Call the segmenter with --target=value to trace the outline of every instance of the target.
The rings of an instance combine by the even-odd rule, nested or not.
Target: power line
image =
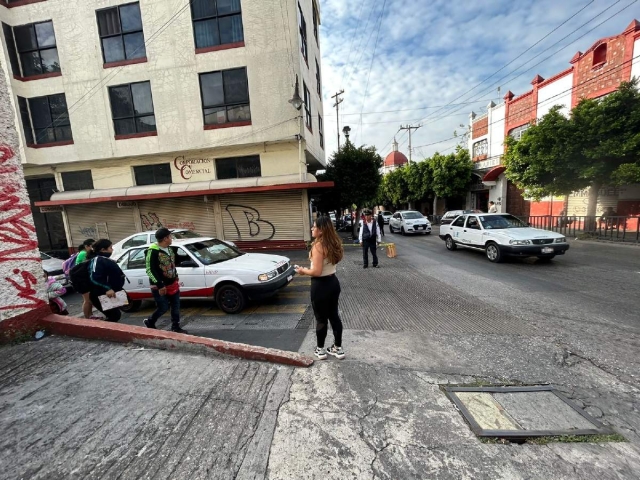
[[[348,55],[347,60],[343,68],[343,73],[341,81],[341,84],[344,84],[344,79],[347,71],[351,56],[353,44],[357,35],[358,28],[361,24],[360,20],[361,20],[363,8],[366,0],[362,0],[359,13],[357,23],[356,21],[356,26],[353,32],[348,50]]]
[[[361,37],[356,51],[361,50],[360,55],[352,70],[347,78],[347,81],[351,81],[350,80],[361,60],[372,33],[373,31],[370,33],[366,43],[361,51],[362,44],[362,40],[365,38],[367,29],[372,15],[375,10],[375,0],[374,1],[369,13],[366,24],[363,31],[365,33]]]
[[[386,5],[386,0],[384,0],[380,14],[378,24],[375,43],[373,52],[368,72],[366,86],[364,92],[362,105],[361,110],[361,115],[365,105],[368,89],[372,67],[376,54],[379,39],[379,35],[382,22],[384,14],[384,10]],[[362,126],[362,119],[360,116],[360,123]]]
[[[394,113],[399,112],[419,110],[423,110],[433,108],[438,108],[451,105],[440,105],[427,106],[411,108],[391,110],[377,111],[362,112],[342,113],[341,116],[366,115],[384,113]],[[482,102],[492,99],[488,98],[486,99],[481,99],[468,102],[453,104],[450,106],[467,105]]]

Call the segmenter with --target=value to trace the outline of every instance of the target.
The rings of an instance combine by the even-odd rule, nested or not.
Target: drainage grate
[[[587,435],[614,434],[612,430],[593,418],[559,392],[549,386],[505,386],[503,387],[444,387],[445,394],[453,401],[477,436],[484,437],[501,437],[515,439],[525,439],[529,437],[575,435]]]

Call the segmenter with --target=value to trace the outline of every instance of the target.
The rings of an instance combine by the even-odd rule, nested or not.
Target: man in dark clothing
[[[380,210],[377,215],[377,223],[382,237],[384,237],[385,236],[384,231],[384,218]]]
[[[365,217],[359,232],[359,240],[360,244],[363,248],[363,268],[368,268],[368,252],[371,251],[373,258],[373,267],[378,269],[378,259],[376,250],[377,244],[381,241],[379,229],[377,227],[377,222],[373,219],[371,210],[365,209],[364,213]]]
[[[157,241],[149,247],[146,253],[146,272],[150,281],[152,295],[157,305],[157,309],[149,318],[144,320],[144,325],[149,328],[155,329],[157,320],[170,309],[171,313],[172,331],[179,333],[188,333],[180,327],[180,298],[178,278],[175,262],[175,252],[169,247],[172,243],[171,231],[166,228],[159,228],[155,234]]]
[[[107,239],[101,239],[93,244],[93,253],[89,254],[90,261],[78,264],[77,268],[86,268],[90,282],[89,287],[89,298],[94,307],[105,315],[106,321],[117,322],[121,319],[121,313],[119,308],[115,308],[104,310],[100,301],[99,297],[105,295],[111,298],[115,297],[115,292],[122,291],[125,281],[125,275],[116,262],[109,259],[113,251],[112,242]]]

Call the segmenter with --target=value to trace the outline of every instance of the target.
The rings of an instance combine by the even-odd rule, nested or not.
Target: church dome
[[[397,167],[408,163],[407,157],[402,153],[398,151],[398,143],[394,138],[393,147],[393,151],[388,154],[384,161],[384,167]]]

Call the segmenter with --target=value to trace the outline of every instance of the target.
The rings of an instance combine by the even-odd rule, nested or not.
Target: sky
[[[640,0],[433,0],[408,2],[404,0],[320,0],[321,19],[320,36],[324,119],[325,149],[328,161],[337,147],[336,112],[332,95],[344,89],[340,106],[340,132],[346,124],[351,128],[350,140],[357,145],[374,145],[383,158],[391,151],[394,135],[399,144],[399,150],[409,156],[407,131],[398,131],[401,125],[423,125],[412,132],[413,160],[418,161],[437,152],[450,153],[461,140],[452,137],[468,128],[470,112],[485,113],[490,100],[499,103],[509,89],[517,96],[531,89],[531,81],[537,74],[547,78],[569,67],[569,61],[577,51],[587,51],[598,39],[621,33],[634,18],[640,20]]]

